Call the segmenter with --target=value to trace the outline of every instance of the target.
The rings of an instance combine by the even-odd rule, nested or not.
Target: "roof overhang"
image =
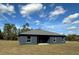
[[[29,34],[19,34],[19,36],[61,36],[65,37],[67,35],[41,35],[35,34],[37,35]]]

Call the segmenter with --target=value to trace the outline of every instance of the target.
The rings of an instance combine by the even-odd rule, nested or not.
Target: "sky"
[[[38,4],[34,3],[10,3],[12,4],[8,3],[3,3],[5,4],[0,4],[0,29],[3,29],[5,23],[8,23],[15,24],[17,28],[22,28],[22,25],[28,22],[30,26],[29,28],[36,29],[40,29],[52,32],[56,32],[62,34],[79,34],[79,4],[77,3],[36,3]]]

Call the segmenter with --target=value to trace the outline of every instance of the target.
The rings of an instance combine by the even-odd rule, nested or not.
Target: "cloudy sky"
[[[30,3],[26,4],[26,3],[24,4],[20,3],[14,4],[16,3],[10,4],[6,3],[8,4],[0,4],[0,29],[3,29],[4,24],[6,23],[10,23],[15,24],[17,28],[21,28],[23,24],[25,24],[27,22],[29,23],[31,28],[36,29],[42,28],[41,29],[53,32],[55,32],[63,34],[79,34],[79,4],[76,3],[76,4],[71,3],[73,4],[64,3],[66,4],[57,3],[59,4],[52,3],[48,4],[48,3],[43,4],[39,3],[39,4]]]

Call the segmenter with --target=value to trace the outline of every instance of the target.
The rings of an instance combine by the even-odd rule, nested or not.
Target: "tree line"
[[[4,24],[3,30],[4,31],[0,30],[0,40],[18,40],[18,37],[19,33],[28,31],[32,30],[29,25],[29,23],[26,23],[22,25],[22,28],[18,28],[14,25],[16,24],[5,23],[7,24]],[[66,35],[66,40],[69,41],[79,41],[79,35],[73,34],[71,35]]]
[[[19,33],[31,30],[29,27],[30,27],[29,24],[30,23],[26,23],[21,27],[23,28],[17,28],[15,25],[15,24],[6,23],[5,25],[4,23],[3,32],[0,28],[0,40],[18,40],[18,35]]]
[[[67,35],[66,38],[67,41],[79,41],[79,35],[73,34],[69,34],[71,35]]]

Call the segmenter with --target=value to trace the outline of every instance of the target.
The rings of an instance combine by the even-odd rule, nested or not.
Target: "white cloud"
[[[74,24],[79,24],[79,20],[77,20],[72,23]]]
[[[41,21],[37,20],[35,21],[36,25],[39,25],[41,23],[39,22]]]
[[[72,23],[74,19],[77,19],[75,18],[79,17],[79,13],[74,13],[74,14],[67,16],[69,17],[64,18],[63,23],[66,24]]]
[[[22,29],[22,26],[16,24],[15,27],[16,25],[17,29]]]
[[[73,26],[66,29],[70,30],[79,30],[79,28],[75,26]]]
[[[67,18],[66,17],[63,21],[64,24],[70,24],[71,22],[71,20]]]
[[[64,8],[61,6],[56,6],[55,10],[50,12],[49,18],[50,17],[57,16],[66,12]]]
[[[67,34],[76,34],[72,31],[68,31]]]
[[[37,20],[34,22],[38,23],[41,21]]]
[[[41,18],[43,18],[47,16],[45,13],[43,13],[38,16]]]
[[[62,32],[59,34],[64,35],[64,33]]]
[[[0,13],[2,13],[6,11],[7,8],[8,7],[2,4],[0,4]]]
[[[14,12],[15,14],[14,6],[13,5],[5,4],[7,5],[1,4],[0,5],[0,16],[4,18],[4,21],[5,19],[8,23],[9,22],[8,18],[2,13],[7,13],[9,15],[13,14]]]
[[[45,11],[46,7],[46,6],[44,6],[43,8]]]
[[[76,14],[69,15],[68,18],[70,19],[74,19],[78,17],[79,17],[79,13],[74,13]]]
[[[7,11],[13,13],[14,13],[14,6],[10,5],[7,6]]]
[[[27,15],[33,12],[41,10],[43,7],[43,5],[41,4],[28,4],[24,6],[22,6],[21,11],[22,16],[23,15]]]
[[[47,26],[46,28],[50,29],[54,29],[54,26]]]
[[[52,25],[47,25],[49,26],[45,25],[41,27],[43,29],[49,31],[53,31],[53,29],[56,28]]]
[[[14,10],[14,6],[13,5],[9,5],[8,3],[8,5],[0,4],[0,13],[14,13],[15,11]]]

